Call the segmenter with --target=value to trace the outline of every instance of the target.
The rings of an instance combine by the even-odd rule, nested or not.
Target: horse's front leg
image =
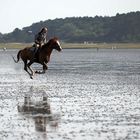
[[[45,73],[48,68],[47,63],[44,62],[43,65],[43,73]]]
[[[48,68],[47,63],[44,62],[42,65],[43,65],[43,71],[35,71],[35,73],[42,74],[44,74]]]
[[[31,79],[33,79],[33,77],[35,73],[31,67],[30,66],[35,62],[31,61],[27,64],[27,66],[31,72],[31,74],[29,73]]]

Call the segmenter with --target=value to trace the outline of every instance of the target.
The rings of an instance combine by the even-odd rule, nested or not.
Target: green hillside
[[[122,14],[117,14],[116,16],[110,17],[104,17],[100,16],[92,17],[74,17],[62,19],[57,19],[51,20],[41,21],[37,23],[33,23],[31,26],[25,27],[21,30],[17,28],[12,32],[7,34],[0,34],[0,42],[16,42],[29,43],[34,41],[34,35],[44,26],[48,28],[48,38],[55,36],[57,36],[61,41],[66,42],[73,43],[94,42],[94,43],[101,42],[113,42],[111,43],[118,42],[123,43],[125,42],[130,43],[128,42],[135,43],[140,42],[140,12],[130,12],[132,13]]]

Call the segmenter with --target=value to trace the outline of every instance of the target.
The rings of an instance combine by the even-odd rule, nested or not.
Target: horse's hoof
[[[42,73],[41,71],[35,71],[35,73],[39,74],[43,74]]]
[[[30,76],[31,79],[33,79],[33,76]]]
[[[40,71],[35,71],[35,73],[40,74]]]

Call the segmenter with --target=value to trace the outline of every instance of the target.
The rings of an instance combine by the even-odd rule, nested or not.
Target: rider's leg
[[[33,59],[36,59],[36,54],[38,50],[38,44],[35,43],[33,46],[34,48],[33,55]]]

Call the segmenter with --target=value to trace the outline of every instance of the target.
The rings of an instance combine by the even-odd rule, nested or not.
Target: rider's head
[[[41,29],[41,33],[47,33],[47,28],[45,27]]]

